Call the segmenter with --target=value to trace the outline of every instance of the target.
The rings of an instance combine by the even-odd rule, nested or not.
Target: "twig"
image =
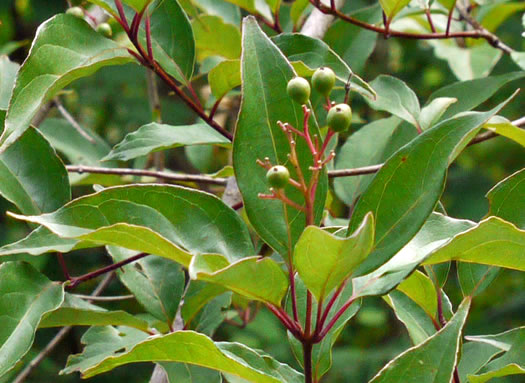
[[[314,5],[318,10],[326,14],[335,16],[347,22],[362,28],[376,32],[388,37],[394,37],[408,39],[424,40],[437,39],[462,38],[484,39],[493,46],[507,53],[513,52],[513,50],[501,42],[498,37],[486,30],[462,31],[456,32],[434,33],[420,33],[404,32],[392,30],[388,27],[381,27],[367,23],[345,14],[337,10],[332,10],[331,7],[320,4],[322,3],[317,4],[316,0],[310,0],[310,3]]]
[[[115,301],[119,301],[133,299],[135,298],[135,296],[130,294],[131,295],[113,296],[106,296],[96,297],[89,295],[75,294],[71,294],[81,299],[93,301],[110,302]]]
[[[96,142],[78,123],[73,117],[65,108],[57,97],[53,99],[53,101],[57,108],[57,109],[60,113],[70,124],[80,135],[90,142],[90,143],[95,144]]]
[[[318,9],[314,9],[303,25],[301,29],[301,33],[307,36],[322,39],[326,33],[328,29],[334,20],[334,16],[326,14]],[[340,8],[344,4],[344,0],[337,0],[335,3],[335,9]]]
[[[68,334],[72,330],[73,326],[67,326],[62,328],[48,344],[44,348],[36,357],[32,359],[30,363],[20,372],[12,383],[22,383],[32,372],[54,349]],[[108,286],[112,279],[114,273],[111,273],[106,275],[104,279],[100,283],[90,296],[88,296],[89,300],[93,300],[100,295],[107,286]]]
[[[124,175],[143,176],[147,176],[178,182],[194,182],[207,184],[226,185],[228,179],[222,178],[216,178],[204,175],[182,174],[175,174],[164,172],[137,169],[123,168],[109,168],[86,166],[67,165],[66,168],[69,172],[83,174],[83,173],[104,174]]]

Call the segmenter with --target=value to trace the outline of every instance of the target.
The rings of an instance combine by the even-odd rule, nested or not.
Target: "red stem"
[[[72,289],[79,285],[79,284],[97,277],[117,269],[123,266],[136,261],[149,255],[149,254],[145,253],[141,253],[119,262],[80,276],[71,278],[71,283],[67,287],[68,289]]]
[[[66,264],[62,253],[58,252],[57,253],[57,258],[62,270],[66,280],[71,280],[71,276],[70,275]]]
[[[299,319],[297,305],[296,291],[295,282],[295,278],[293,269],[291,263],[288,267],[289,271],[289,276],[291,291],[292,307],[293,317],[296,323],[299,323]]]
[[[115,4],[117,8],[120,18],[119,22],[122,26],[125,31],[129,34],[130,30],[130,29],[123,7],[121,0],[115,0]]]
[[[148,15],[145,22],[146,34],[147,51],[150,60],[153,61],[154,59],[152,44],[151,35],[151,22],[150,15]]]
[[[352,296],[339,310],[334,316],[328,324],[319,334],[313,341],[318,342],[323,339],[332,328],[341,316],[343,315],[347,308],[353,304],[356,298]]]
[[[316,332],[318,336],[319,334],[323,328],[325,322],[335,302],[338,298],[346,285],[348,281],[348,278],[346,281],[342,283],[332,296],[325,309],[320,320],[320,324],[319,322],[316,327]]]

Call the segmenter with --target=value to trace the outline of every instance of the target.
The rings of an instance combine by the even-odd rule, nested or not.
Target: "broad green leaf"
[[[351,275],[364,259],[368,256],[374,241],[374,220],[372,215],[368,214],[352,235],[347,238],[339,238],[315,226],[307,227],[296,244],[293,257],[295,267],[302,280],[318,301],[322,300]]]
[[[0,58],[0,110],[7,110],[9,102],[15,82],[16,75],[20,66],[19,64],[10,61],[7,55],[2,55]],[[0,126],[0,131],[3,130],[3,122]]]
[[[221,62],[210,71],[208,75],[208,79],[211,90],[216,99],[220,99],[226,95],[231,90],[241,85],[240,60],[226,60]]]
[[[512,2],[491,4],[487,6],[489,7],[484,7],[483,12],[481,19],[481,25],[488,30],[492,32],[495,32],[499,26],[515,13],[525,10],[525,3],[518,1]]]
[[[190,325],[201,309],[216,297],[224,293],[227,290],[222,286],[201,281],[195,280],[191,280],[185,292],[183,304],[181,311],[182,318],[187,325]]]
[[[224,0],[230,3],[237,5],[241,8],[247,11],[251,14],[259,14],[265,18],[270,21],[272,20],[272,13],[270,8],[265,0]]]
[[[303,114],[300,106],[289,98],[286,91],[288,81],[294,77],[294,72],[290,64],[279,50],[261,30],[253,16],[244,19],[243,34],[242,78],[243,82],[243,97],[234,142],[233,159],[238,185],[242,195],[246,213],[252,225],[261,238],[283,256],[288,256],[306,224],[305,214],[290,207],[283,207],[281,201],[262,200],[258,197],[258,193],[269,193],[266,179],[266,170],[256,164],[256,160],[268,157],[273,164],[288,165],[289,144],[286,136],[277,124],[278,121],[286,122],[297,128],[302,129],[303,123]],[[304,140],[297,140],[296,150],[303,173],[308,183],[311,175],[312,156]],[[321,173],[317,190],[315,210],[315,222],[320,222],[326,196],[327,182],[326,173]],[[304,205],[302,192],[288,185],[284,190],[289,198],[300,205]],[[310,123],[311,134],[320,134],[312,117]],[[296,177],[290,163],[289,167],[292,177]],[[287,212],[288,221],[283,218]],[[253,137],[257,138],[255,146]]]
[[[0,195],[15,204],[23,214],[39,214],[52,211],[62,206],[71,199],[71,192],[67,172],[63,163],[49,144],[36,129],[31,128],[22,133],[21,137],[0,154]]]
[[[452,260],[463,262],[475,263],[501,267],[525,271],[525,230],[521,230],[512,224],[505,221],[497,217],[489,217],[468,231],[459,234],[447,243],[434,251],[424,264],[434,264]]]
[[[447,325],[435,334],[422,343],[405,351],[390,362],[370,381],[370,383],[395,382],[405,382],[416,381],[422,383],[449,383],[452,379],[454,368],[457,362],[460,343],[461,333],[467,317],[470,305],[470,300],[466,299],[460,306],[457,312]]]
[[[522,197],[525,195],[525,169],[523,169],[510,176],[500,182],[490,190],[487,194],[490,204],[489,216],[492,215],[497,216],[509,222],[513,223],[518,227],[525,230],[525,214],[523,213],[525,210],[525,198]]]
[[[59,252],[66,253],[74,249],[82,248],[79,244],[77,240],[61,238],[57,235],[46,228],[42,226],[40,226],[27,235],[26,237],[16,242],[4,246],[0,248],[0,256],[8,255],[21,254],[25,253],[33,255],[39,255],[50,252]]]
[[[446,97],[441,97],[431,100],[428,105],[427,105],[421,109],[420,118],[420,125],[422,130],[426,130],[430,128],[439,121],[441,117],[446,111],[450,106],[458,101],[456,98]]]
[[[395,16],[397,14],[410,3],[410,0],[379,0],[379,2],[385,13],[388,19],[388,20],[392,20]]]
[[[525,70],[525,52],[519,52],[515,51],[511,53],[511,57],[514,62],[522,69]]]
[[[340,149],[336,157],[335,169],[343,169],[363,167],[382,163],[401,147],[417,136],[417,130],[411,125],[407,123],[402,123],[397,117],[393,116],[385,119],[379,119],[364,126],[349,137]],[[364,192],[372,180],[374,176],[374,174],[350,177],[338,177],[334,179],[334,188],[337,196],[350,207],[356,201],[360,194]]]
[[[460,285],[461,291],[464,297],[469,296],[474,296],[478,295],[486,289],[495,279],[498,275],[500,270],[498,267],[472,263],[458,262],[457,265],[457,271],[458,281]]]
[[[356,205],[349,227],[350,232],[354,230],[368,212],[372,210],[376,223],[376,238],[373,252],[357,270],[362,274],[371,271],[386,262],[398,251],[417,233],[436,205],[443,191],[448,167],[476,134],[487,120],[500,111],[506,102],[487,112],[473,112],[447,120],[424,132],[392,155],[375,177]]]
[[[39,322],[44,314],[54,310],[61,305],[64,298],[63,288],[61,284],[52,282],[28,264],[20,262],[7,262],[0,265],[0,316],[2,323],[0,330],[0,377],[16,366],[14,365],[30,350]]]
[[[374,32],[346,22],[343,20],[337,20],[330,28],[325,35],[324,39],[333,50],[356,72],[360,73],[364,71],[365,64],[375,48],[378,36],[378,34]],[[374,5],[348,14],[355,18],[371,24],[375,24],[381,21],[382,10],[379,4]]]
[[[108,188],[97,193],[76,199],[55,212],[39,216],[18,216],[18,218],[43,225],[61,237],[65,238],[83,240],[82,245],[91,247],[110,244],[162,256],[188,266],[193,253],[221,253],[231,260],[244,257],[254,253],[247,229],[237,214],[216,197],[210,194],[182,187],[163,185],[133,185],[129,186]],[[195,230],[196,226],[207,230]]]
[[[218,371],[206,369],[201,367],[187,364],[171,362],[173,363],[160,363],[160,364],[166,373],[167,383],[222,383],[222,377]]]
[[[193,3],[204,11],[204,13],[211,15],[220,16],[224,21],[236,26],[240,25],[241,16],[239,7],[238,7],[233,4],[229,3],[225,0],[193,0]]]
[[[309,4],[310,4],[308,0],[295,0],[291,6],[290,15],[292,22],[293,20],[294,26],[297,25],[304,11],[308,8]]]
[[[169,326],[173,323],[179,306],[184,289],[185,279],[185,274],[179,265],[169,260],[162,258],[153,256],[149,256],[138,261],[132,264],[121,267],[117,272],[118,278],[126,287],[130,292],[134,294],[138,302],[151,314],[156,318],[164,322]],[[108,246],[107,250],[115,262],[120,262],[138,253],[136,253],[119,247]]]
[[[479,370],[498,354],[504,352],[501,349],[491,344],[478,342],[465,342],[462,347],[461,358],[458,364],[458,372],[461,382],[468,382],[467,375],[472,375],[479,371]]]
[[[226,292],[210,300],[192,320],[191,324],[185,324],[187,330],[193,330],[199,333],[212,337],[220,325],[229,317],[233,314],[229,310],[232,304],[232,292]]]
[[[186,83],[191,80],[194,69],[195,59],[195,41],[193,32],[190,21],[184,11],[179,4],[177,0],[161,0],[156,3],[151,11],[151,25],[152,45],[154,56],[161,66],[171,75],[181,82]],[[143,30],[141,36],[142,41],[145,42],[145,35]]]
[[[375,97],[374,89],[362,79],[354,73],[346,63],[323,41],[300,34],[280,34],[272,39],[272,40],[287,58],[291,62],[303,62],[311,72],[322,66],[330,67],[335,73],[342,86],[346,83],[351,75],[351,89],[371,99]]]
[[[456,98],[458,101],[450,106],[441,117],[442,120],[449,118],[459,113],[471,110],[486,101],[502,87],[508,83],[515,80],[521,79],[525,77],[525,72],[513,72],[500,75],[465,81],[461,81],[444,87],[431,94],[427,104],[428,105],[438,98],[445,97]]]
[[[458,79],[464,81],[488,76],[503,54],[501,50],[495,48],[486,42],[481,42],[473,47],[466,48],[458,46],[455,42],[447,40],[429,40],[429,44],[433,46],[435,56],[447,61],[451,70]]]
[[[385,75],[381,75],[371,82],[371,85],[377,94],[376,100],[366,100],[373,109],[386,111],[408,122],[417,127],[421,127],[419,121],[421,110],[416,94],[402,81],[394,77]]]
[[[353,289],[356,295],[360,297],[386,294],[400,283],[424,260],[429,256],[434,249],[438,248],[459,233],[463,232],[473,227],[475,225],[472,221],[454,219],[443,215],[439,213],[433,213],[427,220],[421,229],[410,242],[403,247],[399,252],[386,263],[372,273],[356,278],[352,280]]]
[[[466,337],[469,341],[485,343],[495,346],[505,351],[503,354],[486,365],[474,375],[468,375],[469,381],[473,383],[483,383],[497,377],[520,374],[525,374],[525,354],[523,351],[525,347],[525,327],[520,327],[497,335],[473,336]]]
[[[149,323],[122,310],[110,311],[87,302],[71,294],[66,294],[64,301],[60,307],[55,310],[44,315],[38,328],[60,327],[73,325],[78,326],[106,326],[111,325],[132,327],[147,332],[149,329]]]
[[[396,316],[406,327],[411,340],[414,345],[418,345],[436,333],[436,330],[431,319],[425,311],[404,293],[394,290],[387,296],[382,298],[392,307]]]
[[[152,0],[122,0],[124,4],[125,3],[127,4],[131,7],[137,12],[140,12],[146,8],[146,6],[152,2]]]
[[[81,337],[81,343],[85,345],[84,349],[82,353],[69,356],[66,367],[59,374],[68,374],[79,371],[83,371],[92,366],[96,365],[105,359],[113,356],[119,352],[129,351],[132,347],[148,338],[148,334],[142,331],[133,328],[125,327],[120,327],[116,328],[110,326],[100,327],[92,327]]]
[[[420,306],[430,318],[435,318],[437,311],[437,293],[432,280],[420,271],[416,271],[413,273],[396,288],[410,298]]]
[[[225,145],[230,141],[206,124],[200,123],[192,125],[176,126],[154,123],[150,123],[127,135],[122,142],[115,146],[111,152],[106,156],[104,160],[129,160],[155,152],[186,145],[220,144]]]
[[[119,366],[131,363],[154,361],[177,362],[192,364],[213,369],[240,377],[250,382],[263,383],[275,383],[284,382],[275,370],[270,368],[261,356],[242,345],[223,342],[215,343],[207,336],[191,331],[178,331],[168,335],[152,337],[141,342],[117,355],[105,358],[98,363],[82,369],[76,368],[81,371],[84,378],[88,378],[107,371]],[[241,355],[231,352],[232,347],[241,347],[246,355]]]
[[[235,26],[225,22],[218,16],[205,15],[197,18],[192,21],[192,25],[195,37],[197,52],[197,56],[200,61],[210,56],[220,56],[229,59],[239,59],[241,52],[241,37],[239,29]]]
[[[192,260],[189,269],[190,278],[210,282],[218,285],[252,299],[280,306],[281,301],[285,294],[288,288],[288,281],[286,276],[280,266],[270,258],[252,257],[246,258],[230,264],[224,256],[212,254],[196,255]]]
[[[112,65],[120,65],[133,60],[125,48],[119,46],[111,40],[104,37],[95,31],[84,21],[70,15],[62,14],[53,17],[39,26],[29,55],[19,71],[11,99],[5,123],[5,128],[0,140],[0,151],[4,151],[11,144],[29,127],[31,120],[43,103],[51,98],[60,90],[76,79],[88,76],[105,66]]]
[[[513,125],[510,121],[505,118],[497,116],[487,122],[484,126],[484,128],[499,135],[506,137],[518,143],[525,148],[525,130]]]
[[[92,142],[82,135],[65,120],[56,118],[47,118],[39,125],[38,129],[56,150],[64,154],[67,159],[73,164],[84,165],[100,165],[100,160],[109,153],[111,149],[109,145],[99,136],[91,130],[85,130],[86,134],[92,138]]]

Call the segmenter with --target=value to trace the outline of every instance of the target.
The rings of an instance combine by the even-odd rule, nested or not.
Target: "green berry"
[[[276,165],[269,169],[266,175],[267,180],[270,187],[278,189],[284,188],[288,183],[290,176],[288,169],[285,167],[280,165]]]
[[[96,27],[96,31],[104,36],[104,37],[111,38],[113,33],[112,30],[111,26],[107,23],[101,23]]]
[[[327,123],[330,129],[336,132],[341,132],[346,130],[350,127],[352,118],[352,111],[350,107],[346,104],[339,104],[332,107],[329,111],[327,117]]]
[[[310,96],[311,90],[310,86],[307,80],[301,77],[296,77],[288,82],[287,88],[287,92],[290,97],[296,102],[302,105],[308,102]]]
[[[336,78],[335,74],[331,68],[325,67],[321,67],[315,71],[312,77],[312,84],[313,88],[323,95],[328,96],[332,90],[335,84]]]
[[[82,9],[82,8],[76,6],[67,9],[66,14],[67,14],[83,19],[84,17],[84,13]]]

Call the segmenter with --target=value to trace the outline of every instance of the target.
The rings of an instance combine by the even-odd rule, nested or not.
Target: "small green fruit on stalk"
[[[336,132],[342,132],[346,130],[350,127],[352,118],[352,111],[350,107],[346,104],[339,104],[332,107],[329,111],[327,117],[327,124],[329,128]]]
[[[335,74],[332,69],[325,67],[321,67],[315,71],[312,77],[312,84],[313,88],[323,95],[327,97],[332,90],[335,84],[336,78]]]
[[[112,30],[111,26],[107,23],[100,23],[96,28],[96,30],[97,32],[102,34],[103,36],[107,38],[111,38],[112,36]]]
[[[84,17],[84,13],[81,7],[76,6],[67,9],[66,14],[67,14],[83,19]]]
[[[310,85],[307,80],[301,77],[296,77],[288,82],[287,88],[287,92],[290,97],[296,102],[302,105],[307,103],[309,99],[311,91]]]
[[[276,165],[269,169],[266,175],[267,181],[270,187],[277,189],[281,189],[285,187],[288,183],[290,176],[288,169],[285,167],[280,165]]]

